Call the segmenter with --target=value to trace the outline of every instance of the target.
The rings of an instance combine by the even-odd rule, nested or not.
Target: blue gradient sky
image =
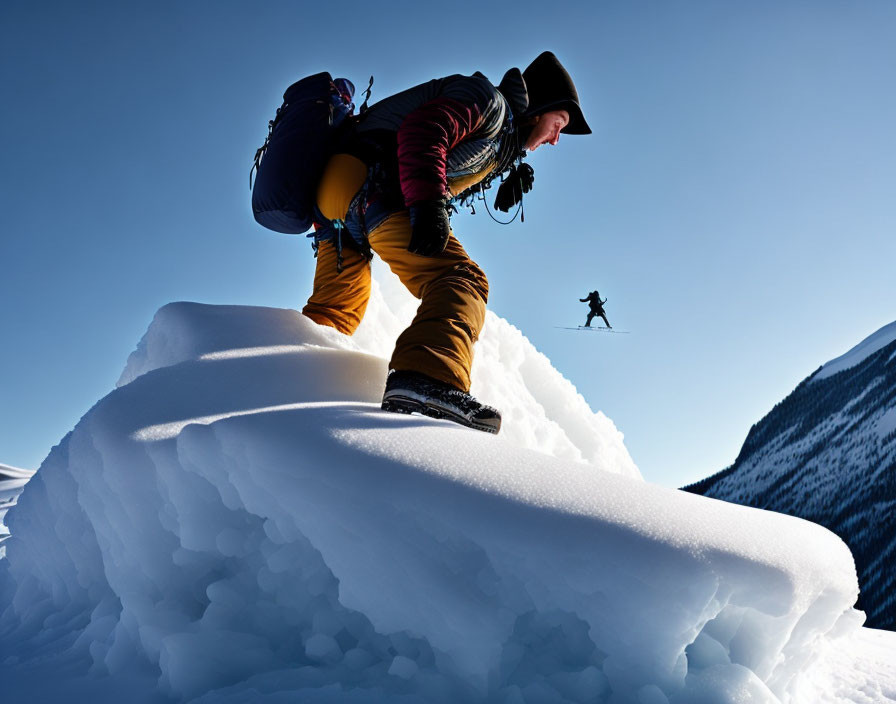
[[[456,216],[454,231],[491,278],[491,309],[516,325],[625,433],[628,448],[647,479],[674,487],[729,465],[752,425],[811,371],[896,318],[896,132],[896,2],[841,1],[508,3],[390,3],[378,12],[375,3],[223,2],[3,2],[0,6],[0,194],[0,462],[33,468],[96,400],[110,390],[156,309],[174,299],[300,308],[310,289],[313,262],[307,239],[270,233],[255,225],[249,209],[248,168],[285,87],[300,76],[326,69],[362,84],[375,74],[374,100],[436,76],[481,70],[496,82],[510,65],[524,66],[545,48],[556,52],[575,78],[593,137],[567,137],[533,155],[537,186],[526,202],[526,223],[500,227],[483,214]],[[609,321],[631,335],[599,335],[555,329],[584,322],[586,307],[577,300],[596,287],[606,298]]]

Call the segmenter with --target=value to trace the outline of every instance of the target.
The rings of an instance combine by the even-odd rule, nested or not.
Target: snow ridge
[[[471,702],[634,702],[643,703],[821,702],[811,670],[857,630],[863,616],[851,608],[858,592],[851,555],[837,536],[813,524],[649,485],[639,479],[612,423],[592,414],[597,439],[554,419],[539,429],[537,415],[519,414],[513,421],[529,435],[529,446],[428,418],[381,413],[378,408],[385,369],[384,359],[290,311],[174,303],[161,309],[126,369],[119,387],[99,402],[49,455],[11,513],[8,559],[0,564],[0,648],[6,692],[50,698],[88,686],[82,678],[47,678],[46,671],[91,672],[91,701],[120,701],[124,685],[140,678],[146,701]],[[490,320],[494,352],[482,354],[532,397],[543,397],[542,415],[565,387],[511,326]],[[502,389],[481,366],[477,382],[489,393]]]

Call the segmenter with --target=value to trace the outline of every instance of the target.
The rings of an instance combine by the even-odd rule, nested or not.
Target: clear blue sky
[[[501,228],[482,214],[455,217],[454,231],[491,278],[491,309],[519,327],[591,403],[615,421],[646,479],[674,486],[709,475],[733,461],[750,427],[812,370],[896,318],[896,41],[896,3],[885,1],[638,1],[528,3],[78,2],[4,1],[0,7],[0,194],[0,462],[34,468],[91,405],[110,390],[156,309],[174,299],[300,308],[309,292],[313,263],[307,239],[269,233],[253,223],[249,209],[248,168],[284,88],[296,78],[325,69],[363,84],[375,74],[374,100],[435,76],[481,70],[496,82],[510,65],[523,67],[545,48],[554,51],[573,73],[594,136],[564,138],[532,155],[537,185],[526,202],[526,223]],[[631,335],[596,335],[555,329],[584,322],[586,307],[577,300],[596,288],[606,297],[610,322]]]

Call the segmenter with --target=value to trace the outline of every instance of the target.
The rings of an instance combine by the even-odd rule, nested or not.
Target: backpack
[[[250,176],[252,210],[256,221],[267,229],[286,234],[303,234],[312,227],[316,210],[316,190],[323,171],[338,139],[354,122],[354,85],[346,78],[333,79],[329,73],[323,72],[302,79],[288,87],[284,94],[284,101],[269,124],[267,137],[263,145],[257,150]],[[253,186],[252,171],[257,172]]]

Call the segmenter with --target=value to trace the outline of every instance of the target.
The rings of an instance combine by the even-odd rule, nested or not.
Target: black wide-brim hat
[[[526,115],[535,116],[554,110],[565,110],[569,113],[570,121],[560,132],[568,134],[591,134],[592,130],[586,121],[579,104],[579,98],[574,84],[569,74],[554,54],[546,50],[534,60],[522,73],[528,93],[529,103]]]

